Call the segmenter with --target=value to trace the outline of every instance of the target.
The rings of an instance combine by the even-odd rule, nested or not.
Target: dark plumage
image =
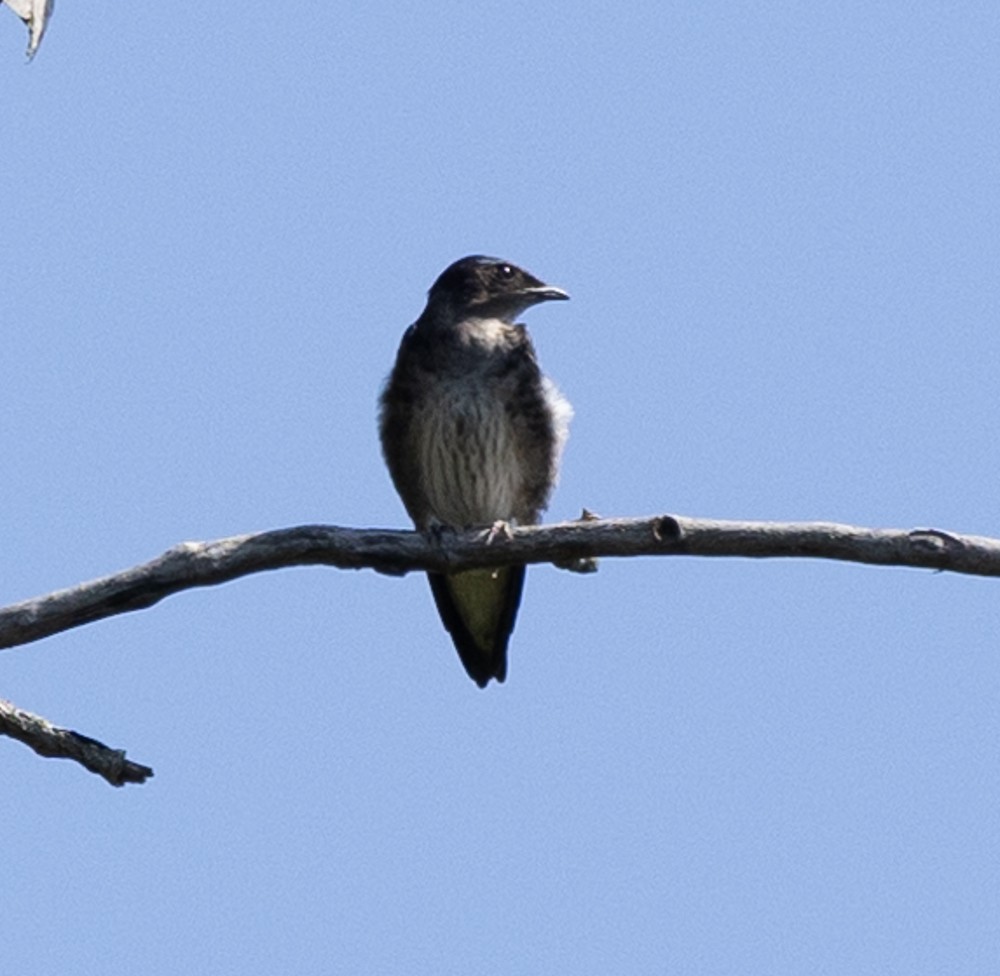
[[[383,451],[393,482],[417,528],[426,532],[445,526],[460,529],[491,526],[500,520],[523,525],[537,523],[556,481],[559,459],[573,410],[541,372],[527,330],[514,319],[538,302],[569,298],[566,293],[501,260],[472,255],[447,267],[431,288],[425,310],[405,334],[381,399],[380,432]],[[480,686],[506,677],[506,653],[523,589],[524,566],[444,575],[428,574],[435,602],[468,673]]]

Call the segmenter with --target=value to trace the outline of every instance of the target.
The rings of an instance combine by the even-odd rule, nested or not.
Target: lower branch
[[[56,727],[43,718],[18,708],[10,702],[0,699],[0,733],[23,742],[41,756],[75,760],[91,772],[101,776],[113,786],[122,786],[128,783],[142,783],[153,775],[152,769],[127,760],[124,751],[113,749],[96,740],[67,729]]]

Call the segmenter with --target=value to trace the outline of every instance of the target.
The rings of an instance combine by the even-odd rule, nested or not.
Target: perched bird
[[[380,433],[383,453],[395,487],[416,527],[423,532],[514,524],[536,524],[553,490],[573,409],[539,368],[527,328],[514,320],[531,305],[570,297],[510,263],[490,257],[469,256],[450,265],[432,285],[424,311],[404,335],[381,398]],[[525,566],[428,575],[436,605],[467,672],[481,688],[492,679],[503,682],[507,671],[507,648],[522,594]]]

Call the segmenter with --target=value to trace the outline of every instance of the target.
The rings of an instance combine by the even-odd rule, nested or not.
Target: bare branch
[[[1000,576],[1000,540],[927,529],[870,529],[832,523],[788,523],[705,520],[666,515],[642,519],[599,519],[513,529],[512,537],[487,544],[481,531],[450,533],[433,540],[411,531],[365,530],[320,525],[289,528],[201,543],[181,543],[150,562],[105,577],[0,609],[0,649],[21,645],[107,617],[149,607],[178,591],[223,583],[252,573],[295,566],[326,565],[349,569],[369,568],[396,576],[417,570],[453,571],[470,568],[546,562],[582,567],[595,557],[661,556],[812,557],[880,565],[905,566],[987,576]]]
[[[597,557],[660,556],[811,557],[890,566],[906,566],[986,576],[1000,576],[1000,540],[927,529],[871,529],[831,523],[786,523],[703,520],[666,515],[642,519],[599,519],[585,512],[581,521],[514,529],[509,537],[495,533],[491,544],[483,531],[449,533],[430,539],[412,531],[362,530],[329,526],[305,526],[207,542],[179,544],[150,562],[99,579],[0,609],[0,649],[21,645],[110,616],[146,608],[179,591],[223,583],[251,573],[304,565],[327,565],[348,569],[369,568],[395,576],[422,569],[449,572],[470,568],[548,562],[580,572],[594,571]],[[42,755],[71,758],[115,785],[142,782],[153,775],[152,769],[125,760],[125,753],[75,732],[55,726],[0,699],[0,733],[20,740]]]
[[[124,751],[111,748],[96,740],[67,729],[56,727],[43,718],[18,708],[8,701],[0,699],[0,733],[21,741],[41,756],[72,759],[114,786],[122,786],[128,783],[142,783],[154,774],[152,769],[127,760]]]

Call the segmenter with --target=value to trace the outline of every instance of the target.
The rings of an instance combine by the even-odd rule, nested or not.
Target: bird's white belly
[[[424,488],[431,510],[440,522],[455,527],[466,527],[490,524],[498,519],[509,520],[516,518],[524,481],[512,426],[502,403],[488,391],[463,383],[426,405],[425,422],[417,426],[424,432],[419,447]]]

